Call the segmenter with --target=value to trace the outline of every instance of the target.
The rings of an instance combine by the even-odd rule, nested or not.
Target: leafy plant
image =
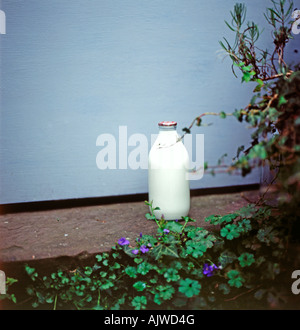
[[[15,278],[7,277],[5,283],[6,289],[6,293],[4,294],[0,294],[0,301],[6,299],[7,299],[15,303],[17,302],[16,295],[13,293],[9,293],[10,289],[10,287],[15,283],[19,281]]]
[[[125,236],[119,239],[110,252],[97,255],[94,265],[71,271],[59,271],[40,278],[35,268],[26,265],[26,272],[34,283],[27,288],[27,294],[32,297],[32,306],[36,307],[49,305],[53,308],[100,309],[136,309],[179,308],[183,306],[193,308],[224,308],[231,300],[235,301],[240,296],[248,294],[247,301],[249,303],[249,292],[253,292],[252,300],[267,301],[274,289],[274,283],[268,283],[269,278],[273,280],[282,272],[281,263],[285,256],[286,237],[284,228],[275,225],[278,219],[269,212],[269,207],[258,208],[250,204],[231,214],[209,216],[204,220],[216,228],[210,231],[192,224],[195,220],[185,217],[180,221],[167,221],[163,219],[154,219],[158,225],[157,234],[152,236],[140,234],[133,245]],[[145,202],[151,209],[153,203]],[[229,227],[230,231],[224,233]],[[237,234],[232,234],[233,229]]]
[[[240,122],[247,122],[252,129],[251,134],[251,141],[249,147],[239,146],[235,157],[230,165],[226,166],[219,161],[216,166],[204,165],[207,172],[210,168],[213,175],[219,172],[238,173],[245,177],[256,167],[268,168],[272,176],[272,180],[256,204],[261,205],[266,204],[265,193],[275,193],[278,202],[275,206],[277,211],[290,225],[290,232],[299,232],[300,224],[299,218],[300,190],[300,101],[300,77],[299,64],[292,66],[288,64],[285,58],[285,47],[293,37],[291,33],[293,21],[291,17],[293,6],[292,1],[281,0],[277,1],[271,0],[273,7],[267,8],[264,17],[272,29],[273,45],[273,50],[262,50],[258,45],[261,32],[257,24],[253,22],[246,22],[246,8],[244,4],[237,3],[231,13],[232,22],[225,22],[228,27],[236,36],[232,45],[225,37],[220,43],[225,53],[231,59],[233,72],[237,77],[236,70],[241,71],[241,81],[245,83],[251,82],[256,84],[250,101],[245,108],[237,109],[231,113],[226,113],[222,111],[218,113],[206,112],[196,117],[188,128],[184,128],[184,135],[190,132],[193,125],[202,125],[203,117],[209,115],[217,115],[224,119],[232,115]],[[239,229],[233,223],[222,229],[222,234],[230,239],[239,236]],[[221,221],[217,217],[214,222]],[[275,208],[271,211],[275,213]]]
[[[237,171],[245,176],[255,167],[268,165],[274,173],[274,178],[267,190],[277,192],[278,203],[268,205],[263,195],[258,201],[229,214],[213,214],[205,219],[213,230],[195,226],[193,218],[185,217],[178,221],[167,221],[163,218],[157,219],[154,213],[159,207],[153,207],[151,200],[145,202],[151,211],[145,215],[147,221],[156,221],[158,232],[154,235],[139,234],[134,243],[124,236],[119,239],[109,252],[96,255],[94,265],[67,271],[58,271],[41,277],[37,270],[27,265],[25,269],[32,282],[26,289],[34,308],[105,309],[207,309],[277,307],[284,301],[281,282],[291,260],[290,249],[299,220],[300,182],[299,140],[300,118],[300,72],[296,67],[291,69],[284,59],[284,48],[291,37],[290,16],[293,6],[284,0],[274,1],[264,16],[273,29],[274,50],[270,51],[258,49],[257,44],[261,31],[254,22],[246,23],[246,6],[237,3],[231,13],[232,21],[225,24],[236,34],[233,46],[225,39],[220,44],[232,61],[233,72],[240,70],[243,83],[252,82],[256,83],[251,100],[246,107],[229,114],[224,112],[206,112],[196,117],[188,128],[184,128],[184,134],[189,134],[194,124],[200,126],[205,115],[217,115],[224,119],[231,115],[241,122],[245,121],[253,127],[249,148],[240,145],[233,163],[225,170],[230,173]],[[211,167],[211,173],[215,174],[218,168],[225,169],[221,156],[216,167]],[[209,171],[209,166],[205,163],[205,169]]]

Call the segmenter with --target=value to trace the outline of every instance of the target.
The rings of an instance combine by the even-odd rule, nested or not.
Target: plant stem
[[[55,296],[54,303],[53,310],[56,310],[57,298],[57,293]]]
[[[188,131],[190,131],[190,129],[194,126],[195,122],[200,120],[203,117],[207,115],[221,116],[219,115],[222,113],[210,112],[206,112],[200,115],[195,118],[194,119],[188,128]],[[186,132],[177,140],[180,141],[181,141],[188,132]],[[234,114],[230,113],[226,113],[226,116],[231,116]]]
[[[100,298],[101,296],[100,289],[98,289],[98,295],[97,306],[100,306]]]
[[[259,285],[255,287],[239,294],[231,298],[223,300],[225,301],[228,302],[226,301],[231,301],[235,300],[240,297],[246,294],[251,292],[256,289],[260,287],[262,285]]]

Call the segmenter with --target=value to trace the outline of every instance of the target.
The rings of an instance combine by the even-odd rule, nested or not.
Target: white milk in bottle
[[[157,219],[163,217],[167,220],[175,220],[188,215],[190,207],[190,192],[188,176],[189,162],[189,157],[188,153],[176,130],[177,123],[173,121],[164,121],[159,123],[159,133],[149,153],[148,176],[149,202],[152,202],[152,207],[160,207],[154,213]]]

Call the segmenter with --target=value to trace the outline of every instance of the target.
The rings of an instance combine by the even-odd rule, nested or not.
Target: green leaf
[[[18,279],[13,278],[9,277],[7,277],[6,280],[6,285],[9,286],[19,281],[18,280]]]
[[[154,220],[157,218],[155,216],[149,213],[146,213],[145,216],[147,220]]]
[[[229,279],[228,281],[229,285],[235,287],[240,288],[243,284],[245,281],[245,280],[241,275],[239,271],[235,270],[229,270],[231,271],[227,272],[227,275]]]
[[[233,252],[229,250],[224,250],[220,255],[218,260],[221,265],[223,269],[228,265],[234,262],[237,258],[236,254]]]
[[[112,267],[112,269],[117,269],[121,268],[121,265],[118,263],[116,261]]]
[[[257,237],[261,243],[262,241],[268,245],[272,242],[273,243],[277,243],[279,239],[278,237],[279,233],[273,226],[266,226],[265,228],[261,228],[258,230]]]
[[[249,266],[255,262],[254,255],[250,253],[245,252],[247,253],[245,253],[241,254],[239,258],[238,259],[241,266],[242,267],[244,267]]]
[[[170,256],[177,258],[179,257],[177,248],[175,244],[167,245],[161,243],[161,244],[156,245],[153,249],[151,249],[149,253],[154,256],[155,260],[157,260],[161,258],[161,257],[165,255]]]
[[[250,159],[258,158],[262,159],[266,159],[268,157],[268,153],[267,152],[265,146],[264,146],[260,143],[255,145],[254,145],[248,154]]]
[[[108,280],[107,280],[101,285],[101,289],[106,290],[114,286],[113,282]]]
[[[87,266],[86,268],[85,266],[84,274],[88,276],[90,276],[92,274],[93,270],[91,267]]]
[[[235,220],[238,215],[237,213],[232,213],[228,214],[224,216],[223,215],[220,221],[220,223],[227,222],[225,223],[229,223],[233,222],[234,218]]]
[[[9,298],[15,303],[17,303],[17,300],[14,294],[11,294]]]
[[[251,221],[248,219],[243,219],[238,222],[238,225],[240,232],[245,233],[246,233],[252,230]]]
[[[264,83],[261,79],[257,78],[259,79],[256,79],[256,81],[261,88],[264,84]]]
[[[209,222],[214,225],[217,225],[221,223],[222,216],[218,215],[211,215],[205,218],[205,222]]]
[[[144,263],[140,263],[137,267],[137,273],[139,273],[143,275],[146,275],[153,267],[150,263],[146,262],[142,262]]]
[[[139,263],[143,262],[143,258],[140,258],[136,257],[135,259],[134,257],[134,262],[137,264],[141,264]]]
[[[237,63],[235,61],[234,65],[238,67],[241,67],[245,66],[245,62],[241,61]]]
[[[223,292],[224,295],[226,295],[230,293],[230,287],[225,283],[221,283],[218,287],[219,290]]]
[[[146,287],[146,283],[141,281],[137,281],[139,282],[135,282],[133,285],[134,288],[138,291],[143,291]]]
[[[246,206],[241,208],[237,211],[238,215],[239,215],[244,218],[249,218],[253,216],[256,212],[256,209],[254,204],[249,204]]]
[[[238,158],[240,154],[244,149],[244,145],[240,146],[239,146],[237,150],[237,153],[235,158]]]
[[[179,284],[179,291],[189,298],[200,293],[201,287],[201,285],[198,281],[190,279],[191,278],[185,278],[187,279],[182,279]]]
[[[35,281],[38,276],[38,274],[35,270],[35,268],[33,268],[27,265],[25,265],[25,270],[30,277],[32,281]]]
[[[183,228],[183,225],[178,222],[174,221],[168,221],[165,228],[176,233],[181,233]]]
[[[229,240],[233,240],[235,238],[239,237],[240,235],[241,230],[239,228],[236,224],[228,224],[223,228],[221,229],[220,233],[222,237],[226,237]]]
[[[244,73],[243,71],[242,82],[249,82],[255,74],[255,71],[245,71]],[[245,66],[244,68],[246,68]]]
[[[261,94],[254,94],[251,99],[249,103],[250,103],[251,106],[255,105],[255,103],[257,99],[260,95]],[[255,92],[255,89],[254,90]]]
[[[146,296],[137,296],[132,299],[131,304],[134,308],[135,306],[135,310],[138,310],[145,309],[147,304],[147,300]]]
[[[205,245],[201,245],[193,243],[192,241],[188,241],[186,245],[186,253],[193,256],[194,258],[198,258],[202,256],[207,249]]]
[[[157,293],[156,294],[154,300],[155,302],[159,304],[161,303],[161,299],[163,300],[167,300],[171,299],[175,291],[174,287],[171,285],[158,285],[156,288]]]
[[[107,272],[103,271],[102,271],[99,273],[101,277],[106,277],[107,276]]]
[[[252,69],[252,65],[251,64],[247,66],[242,66],[242,70],[245,72],[251,72]]]
[[[127,266],[125,269],[125,273],[130,277],[132,278],[136,278],[137,276],[137,271],[136,267],[131,266]]]
[[[47,298],[46,299],[45,301],[50,304],[53,303],[54,299],[54,298],[55,297],[51,296]]]
[[[278,112],[276,108],[270,107],[268,113],[269,111],[269,116],[270,120],[275,121],[277,120],[280,114],[279,110]]]
[[[216,240],[216,237],[212,234],[210,233],[206,230],[200,227],[199,227],[192,231],[188,232],[187,236],[193,239],[186,242],[186,252],[187,254],[191,254],[193,257],[197,258],[202,256],[204,252],[206,252],[207,248],[211,248]]]
[[[239,122],[242,122],[243,120],[243,113],[242,115],[243,109],[237,110],[236,108],[234,112],[233,111],[233,116],[237,118]]]
[[[256,87],[254,88],[253,92],[257,92],[261,91],[262,88],[264,84],[262,80],[260,79],[259,79],[254,80],[258,83]],[[253,104],[252,102],[251,104]]]
[[[225,119],[227,115],[226,114],[223,110],[221,113],[220,111],[220,118]]]
[[[138,240],[140,247],[141,245],[150,246],[155,246],[155,245],[158,241],[154,236],[145,234],[143,235],[142,236],[142,237],[137,238],[137,242]]]
[[[196,222],[196,220],[191,218],[188,216],[183,216],[182,218],[186,223],[191,222]]]
[[[95,257],[98,262],[101,262],[102,260],[102,256],[100,255],[96,255]]]
[[[228,27],[228,28],[234,32],[235,32],[235,29],[229,25],[230,24],[226,21],[224,21]]]
[[[167,282],[174,281],[176,281],[180,279],[180,275],[178,274],[178,270],[177,270],[173,268],[168,268],[164,274],[165,279],[166,277]]]

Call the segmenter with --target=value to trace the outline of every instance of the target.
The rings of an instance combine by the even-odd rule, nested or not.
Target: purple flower
[[[206,263],[203,266],[203,274],[207,276],[208,277],[210,277],[214,275],[214,270],[219,269],[215,264],[210,265]]]
[[[149,249],[144,245],[143,244],[140,248],[140,251],[143,253],[145,253],[149,251]]]
[[[130,243],[125,237],[123,237],[118,240],[118,244],[122,246],[127,245],[131,244]]]
[[[169,229],[165,229],[163,230],[164,234],[167,234],[171,231]]]
[[[138,254],[139,250],[137,249],[133,249],[131,252],[136,255]]]

